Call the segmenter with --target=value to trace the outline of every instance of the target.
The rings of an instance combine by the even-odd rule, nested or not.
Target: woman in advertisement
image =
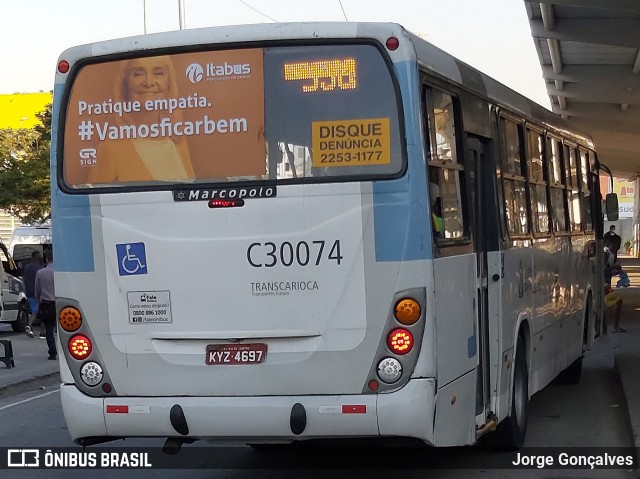
[[[105,183],[135,183],[153,181],[189,181],[196,177],[191,163],[188,144],[184,136],[170,134],[172,130],[161,127],[168,124],[175,125],[182,121],[179,108],[171,112],[163,107],[168,103],[164,100],[178,98],[175,71],[168,55],[127,60],[123,62],[116,88],[114,100],[122,105],[134,105],[115,117],[117,125],[116,132],[117,138],[108,137],[101,142],[97,150],[97,165],[91,169],[87,183],[98,186]]]

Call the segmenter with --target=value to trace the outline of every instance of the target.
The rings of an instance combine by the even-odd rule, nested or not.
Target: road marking
[[[10,408],[16,406],[35,400],[41,398],[45,397],[58,392],[60,391],[59,387],[58,389],[41,394],[40,395],[29,398],[13,403],[0,407],[0,411],[2,411]]]

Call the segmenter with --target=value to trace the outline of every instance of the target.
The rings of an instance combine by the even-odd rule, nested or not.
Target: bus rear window
[[[402,171],[401,124],[398,96],[389,67],[375,45],[348,45],[275,47],[173,54],[87,64],[80,68],[71,87],[64,126],[62,171],[65,185],[72,189],[175,185],[256,181],[297,182],[373,178],[396,175]]]

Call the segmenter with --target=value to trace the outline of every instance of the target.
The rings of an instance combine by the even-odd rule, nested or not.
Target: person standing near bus
[[[25,329],[26,333],[31,339],[35,336],[32,330],[32,325],[38,313],[38,302],[35,293],[35,279],[38,271],[43,268],[42,257],[41,253],[38,251],[33,251],[31,260],[24,268],[23,275],[23,279],[25,286],[25,291],[27,298],[27,302],[29,309],[29,314],[28,323]],[[41,336],[43,336],[44,326],[41,322]]]
[[[104,140],[98,148],[97,156],[101,161],[91,169],[88,180],[89,184],[157,181],[190,180],[196,177],[191,163],[189,149],[184,135],[172,136],[170,130],[168,134],[162,134],[155,138],[148,134],[143,138]],[[179,108],[171,112],[160,107],[168,100],[179,98],[176,74],[170,58],[166,56],[139,58],[123,62],[115,93],[116,102],[131,104],[136,101],[140,107],[116,117],[116,121],[122,126],[143,128],[147,132],[162,128],[163,121],[168,125],[176,125],[182,123],[182,117]]]
[[[605,284],[604,289],[604,301],[606,308],[605,315],[612,324],[614,333],[623,333],[628,331],[620,327],[620,319],[623,302],[621,297],[616,293],[613,290],[610,284]]]
[[[38,303],[39,311],[38,316],[44,324],[46,329],[46,338],[49,356],[49,360],[57,360],[57,351],[54,334],[56,322],[55,292],[54,283],[54,276],[53,253],[51,249],[45,252],[46,267],[39,270],[36,275],[35,282],[35,293]]]
[[[615,231],[615,225],[611,225],[609,232],[605,233],[603,237],[604,241],[604,246],[608,248],[613,255],[613,264],[617,263],[617,257],[618,251],[621,246],[621,238]]]

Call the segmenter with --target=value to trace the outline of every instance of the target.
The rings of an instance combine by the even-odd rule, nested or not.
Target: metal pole
[[[146,5],[146,0],[143,0],[143,14],[144,30],[145,35],[147,32],[147,24]]]
[[[179,10],[179,20],[180,30],[186,29],[185,28],[185,23],[184,4],[184,0],[178,0]]]

